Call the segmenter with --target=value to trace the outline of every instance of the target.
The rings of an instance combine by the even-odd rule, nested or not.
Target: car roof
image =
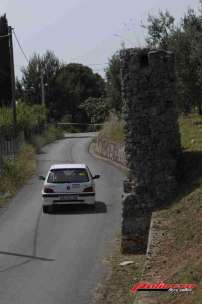
[[[59,169],[85,169],[88,167],[84,164],[55,164],[51,166],[50,169],[50,170]]]

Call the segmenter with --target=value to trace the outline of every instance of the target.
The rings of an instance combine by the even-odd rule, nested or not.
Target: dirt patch
[[[142,293],[139,299],[139,304],[147,303],[151,300],[155,303],[166,304],[170,303],[175,304],[197,304],[201,302],[202,294],[202,258],[201,254],[202,250],[202,189],[199,188],[169,209],[155,212],[153,216],[154,218],[153,233],[155,233],[156,237],[153,243],[154,250],[148,258],[143,279],[144,281],[149,282],[182,283],[189,283],[196,284],[197,288],[192,293],[180,293],[174,294],[162,292],[155,293],[151,292]]]

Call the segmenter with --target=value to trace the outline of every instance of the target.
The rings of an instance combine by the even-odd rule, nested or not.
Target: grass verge
[[[202,228],[202,190],[200,187],[173,204],[173,206],[165,210],[155,212],[153,216],[155,219],[155,229],[158,230],[158,238],[155,242],[155,249],[149,261],[147,270],[144,276],[144,281],[153,282],[157,282],[162,281],[168,283],[192,283],[197,285],[197,288],[191,293],[181,293],[174,294],[161,292],[157,294],[156,293],[148,292],[141,295],[138,303],[144,304],[148,303],[163,304],[197,304],[201,303],[202,295],[202,238],[201,234]]]
[[[156,282],[163,281],[169,283],[192,283],[198,286],[192,293],[179,293],[175,294],[165,293],[160,293],[156,294],[149,292],[142,294],[138,303],[144,304],[148,303],[163,304],[197,304],[201,303],[202,295],[202,236],[201,232],[202,230],[202,118],[197,115],[189,115],[191,116],[179,119],[182,146],[184,151],[183,156],[184,157],[183,178],[180,182],[179,187],[178,195],[171,205],[163,210],[156,211],[153,215],[155,222],[155,230],[158,231],[158,238],[155,242],[155,250],[150,259],[148,265],[149,266],[144,276],[144,280],[151,282]]]
[[[15,160],[6,160],[4,164],[4,172],[3,176],[0,177],[0,194],[1,192],[0,201],[0,206],[1,206],[11,197],[15,195],[17,191],[26,181],[29,178],[36,173],[36,156],[34,147],[30,145],[26,144],[21,147],[21,148],[18,154],[17,155]]]
[[[0,208],[4,205],[9,198],[13,197],[16,193],[25,183],[28,179],[36,173],[37,168],[36,153],[40,152],[43,145],[56,141],[55,140],[63,138],[63,133],[60,129],[53,127],[55,126],[50,126],[42,135],[34,137],[31,141],[31,144],[24,144],[19,151],[15,159],[7,160],[4,163],[4,172],[3,176],[0,176]]]
[[[123,128],[124,124],[123,120],[118,119],[114,114],[113,116],[111,116],[109,120],[105,122],[103,127],[100,132],[100,135],[111,141],[116,142],[123,142],[124,140],[124,130]]]

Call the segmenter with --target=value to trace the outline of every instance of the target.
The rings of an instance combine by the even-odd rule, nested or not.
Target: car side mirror
[[[100,175],[97,175],[93,176],[93,179],[97,179],[100,178]]]
[[[45,181],[43,180],[45,180],[45,177],[43,176],[39,176],[39,180]]]

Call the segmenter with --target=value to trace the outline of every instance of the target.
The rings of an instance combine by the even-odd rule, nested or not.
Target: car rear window
[[[47,182],[50,183],[78,183],[87,182],[89,181],[89,177],[86,169],[72,168],[70,169],[53,169],[49,174]]]

